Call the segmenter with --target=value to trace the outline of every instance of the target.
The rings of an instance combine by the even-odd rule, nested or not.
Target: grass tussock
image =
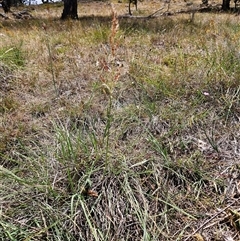
[[[186,240],[239,240],[239,220],[240,130],[239,121],[240,115],[239,28],[238,17],[233,15],[209,13],[197,13],[192,17],[186,14],[148,19],[117,18],[125,11],[124,4],[93,3],[81,3],[80,21],[63,21],[57,19],[61,12],[59,5],[44,5],[32,9],[33,19],[15,21],[11,19],[2,21],[0,39],[0,202],[0,240]],[[140,1],[138,13],[145,14],[155,2],[151,1],[150,5]],[[104,4],[104,11],[99,11]]]

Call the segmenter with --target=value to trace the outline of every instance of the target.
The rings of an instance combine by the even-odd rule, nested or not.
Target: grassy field
[[[201,241],[240,241],[240,27],[238,15],[223,13],[174,14],[169,16],[162,15],[167,9],[174,12],[179,9],[197,6],[199,2],[172,1],[170,5],[160,1],[145,1],[139,3],[138,11],[133,10],[133,15],[146,16],[161,8],[155,18],[127,18],[127,3],[116,3],[112,6],[105,2],[84,2],[79,4],[79,20],[60,21],[62,4],[29,7],[33,18],[26,20],[17,20],[10,14],[7,20],[0,19],[0,240],[11,241],[59,240],[64,241],[84,240],[119,241],[127,240],[160,241],[192,240]],[[22,10],[13,8],[13,13]]]

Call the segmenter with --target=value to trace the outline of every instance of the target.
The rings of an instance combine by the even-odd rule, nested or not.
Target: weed
[[[24,54],[22,50],[22,43],[18,44],[20,45],[9,47],[5,47],[1,49],[0,50],[0,61],[4,63],[10,67],[22,67],[25,65],[25,61]]]
[[[17,101],[13,96],[9,95],[10,96],[6,96],[2,97],[1,101],[0,102],[0,113],[5,114],[3,113],[12,112],[15,110],[16,110],[19,105]]]

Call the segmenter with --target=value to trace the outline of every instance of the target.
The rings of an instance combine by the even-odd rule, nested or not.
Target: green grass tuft
[[[22,44],[18,45],[20,46],[5,47],[1,49],[0,50],[0,61],[9,66],[10,67],[23,67],[25,64],[25,60],[24,53],[22,49]]]

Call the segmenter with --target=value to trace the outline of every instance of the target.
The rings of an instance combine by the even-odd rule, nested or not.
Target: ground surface
[[[16,19],[15,14],[9,14],[7,19],[0,19],[0,216],[0,240],[190,240],[240,241],[240,101],[240,28],[238,15],[218,12],[179,13],[180,10],[199,8],[200,2],[171,1],[170,5],[160,1],[139,2],[138,11],[133,10],[133,17],[126,17],[128,12],[127,3],[114,3],[113,8],[109,3],[97,2],[80,2],[79,7],[79,21],[60,21],[62,4],[28,7],[29,19]],[[160,10],[151,18],[141,18]],[[22,12],[23,8],[13,9],[13,13]]]

